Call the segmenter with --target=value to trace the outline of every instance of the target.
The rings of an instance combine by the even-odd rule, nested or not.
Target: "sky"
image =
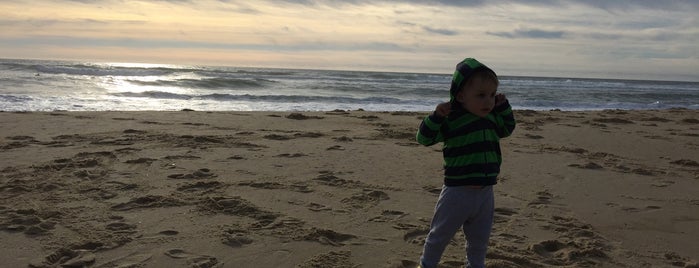
[[[51,59],[108,62],[125,62],[229,66],[441,73],[451,73],[457,63],[466,57],[473,57],[491,67],[500,75],[544,76],[699,81],[699,0],[653,0],[519,0],[436,0],[428,1],[406,0],[164,0],[143,1],[117,0],[1,0],[0,5],[0,58]]]

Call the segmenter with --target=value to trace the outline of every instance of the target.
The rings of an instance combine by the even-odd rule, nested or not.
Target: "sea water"
[[[430,111],[439,103],[449,100],[450,73],[438,74],[288,69],[251,68],[149,64],[130,64],[0,59],[0,111],[53,111],[57,110],[80,111],[143,110],[168,111],[188,109],[203,111],[320,111],[343,110],[392,111]],[[499,92],[505,93],[514,109],[551,110],[654,109],[680,108],[699,109],[699,82],[651,81],[577,78],[523,77],[501,75]]]

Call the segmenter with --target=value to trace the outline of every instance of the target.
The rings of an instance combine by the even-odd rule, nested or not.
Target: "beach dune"
[[[416,267],[442,181],[440,146],[424,147],[415,143],[415,131],[426,113],[345,111],[325,112],[59,112],[0,112],[0,264],[12,267]],[[683,109],[662,110],[546,111],[515,110],[518,125],[512,137],[501,140],[504,161],[496,192],[495,222],[487,258],[487,267],[698,267],[699,249],[699,111]],[[443,256],[442,267],[463,267],[463,238],[459,233]]]

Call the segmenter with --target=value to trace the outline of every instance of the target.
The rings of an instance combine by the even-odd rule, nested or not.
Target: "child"
[[[466,267],[485,267],[485,258],[493,220],[494,202],[492,185],[496,185],[502,159],[499,139],[509,136],[515,128],[515,121],[510,104],[503,94],[497,94],[498,79],[494,71],[472,58],[466,58],[455,67],[450,90],[450,101],[437,105],[435,111],[423,120],[416,135],[418,143],[429,146],[443,141],[444,173],[444,184],[436,206],[429,233],[426,239],[419,267],[426,268],[437,267],[443,252],[459,228],[462,228],[467,242],[466,246],[467,256]]]

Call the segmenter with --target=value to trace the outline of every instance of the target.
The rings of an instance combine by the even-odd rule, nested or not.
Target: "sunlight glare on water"
[[[200,76],[192,73],[185,73],[173,74],[168,70],[179,69],[187,69],[187,66],[162,64],[140,63],[123,63],[104,63],[101,67],[117,70],[124,70],[124,72],[115,71],[113,75],[103,77],[102,82],[103,88],[107,89],[109,93],[133,93],[162,92],[176,94],[189,94],[193,91],[183,87],[164,85],[163,83],[169,81],[175,81],[179,79],[200,79]],[[137,74],[127,72],[130,70],[138,70]]]

